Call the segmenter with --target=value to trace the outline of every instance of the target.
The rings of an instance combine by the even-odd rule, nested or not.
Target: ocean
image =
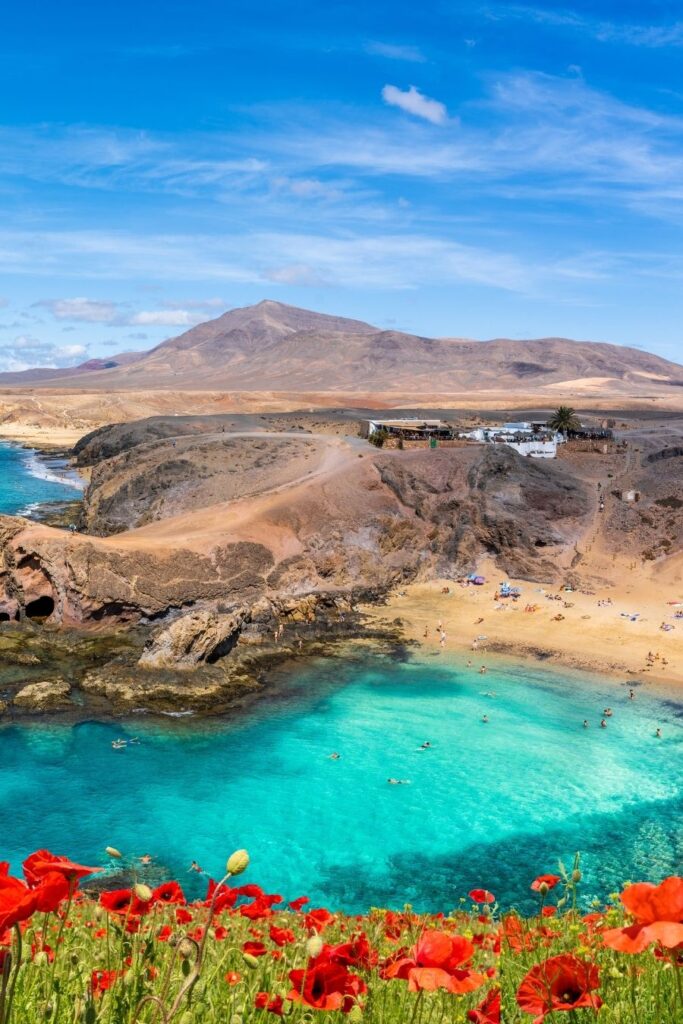
[[[69,469],[65,459],[51,456],[45,457],[34,451],[9,442],[0,441],[0,514],[30,514],[39,504],[79,499],[83,484],[74,472]]]
[[[373,905],[447,912],[475,885],[490,888],[504,905],[532,909],[531,879],[582,852],[584,906],[619,889],[627,879],[657,880],[683,867],[683,708],[677,696],[648,682],[637,686],[635,700],[629,700],[627,683],[506,663],[490,669],[485,679],[455,661],[436,656],[404,663],[377,656],[357,660],[328,659],[284,674],[272,700],[262,702],[248,717],[232,722],[194,722],[189,719],[108,723],[10,725],[0,729],[0,819],[3,823],[1,857],[18,864],[33,848],[44,846],[91,864],[103,863],[105,846],[114,845],[132,859],[148,852],[166,876],[178,877],[195,896],[205,884],[187,871],[193,859],[216,878],[233,848],[247,847],[253,859],[248,878],[287,898],[308,895],[315,904],[359,913]],[[117,737],[140,739],[119,752],[110,746]],[[615,710],[606,730],[598,726],[606,705]]]

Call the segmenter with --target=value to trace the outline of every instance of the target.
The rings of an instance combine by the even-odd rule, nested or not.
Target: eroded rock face
[[[15,695],[13,702],[17,707],[23,710],[39,712],[62,710],[72,706],[69,697],[71,689],[68,683],[62,680],[52,680],[28,684]]]
[[[247,610],[241,608],[230,614],[221,614],[211,611],[196,611],[182,616],[155,636],[138,661],[141,666],[152,668],[174,667],[190,669],[201,663],[212,663],[227,654],[236,645]]]
[[[525,459],[504,446],[475,446],[467,448],[384,452],[329,449],[325,468],[318,461],[305,479],[276,488],[274,493],[197,510],[192,499],[191,512],[131,533],[104,538],[68,533],[14,518],[0,516],[0,618],[46,617],[62,625],[129,624],[199,605],[218,617],[221,608],[252,607],[251,623],[311,622],[317,599],[370,588],[378,593],[410,580],[471,572],[482,553],[495,556],[502,570],[514,577],[553,582],[570,566],[573,549],[592,507],[585,485],[559,464]],[[232,641],[232,624],[208,619],[177,625],[148,655],[157,664],[192,665],[212,658],[214,649]],[[293,458],[306,460],[308,449],[299,445]]]

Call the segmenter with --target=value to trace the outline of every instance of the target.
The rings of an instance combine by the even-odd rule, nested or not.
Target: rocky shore
[[[97,634],[47,627],[30,622],[5,626],[0,637],[0,723],[46,716],[67,721],[124,717],[133,714],[215,716],[237,713],[268,693],[273,670],[291,662],[371,649],[394,657],[406,653],[399,623],[374,623],[356,610],[355,598],[308,595],[299,599],[261,600],[252,605],[222,611],[207,607],[168,616],[163,622],[138,626],[131,630]],[[368,600],[369,593],[358,593],[357,599]]]

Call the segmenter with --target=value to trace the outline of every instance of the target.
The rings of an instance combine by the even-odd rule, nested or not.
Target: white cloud
[[[10,342],[3,345],[0,349],[0,371],[18,371],[36,367],[52,368],[57,367],[67,367],[80,363],[87,355],[88,351],[85,345],[75,345],[59,346],[39,339],[30,335],[18,335]]]
[[[382,90],[382,97],[388,105],[397,107],[412,115],[426,120],[437,125],[445,124],[449,118],[446,106],[439,101],[426,96],[412,85],[405,92],[393,85],[387,84]]]
[[[387,43],[377,41],[366,44],[365,49],[367,53],[394,60],[398,60],[415,63],[426,63],[426,58],[417,47],[410,45],[404,45]]]
[[[169,310],[142,311],[131,316],[127,322],[132,325],[148,326],[152,325],[169,326],[193,326],[205,319],[204,314],[182,309],[167,309]]]
[[[552,27],[573,29],[588,35],[601,42],[613,42],[649,48],[680,47],[683,43],[683,21],[643,24],[624,21],[608,21],[593,17],[588,17],[570,9],[551,10],[530,5],[513,5],[494,6],[489,12],[496,20],[502,18],[513,18],[548,25]]]
[[[83,358],[87,353],[87,347],[80,344],[72,344],[56,349],[55,353],[57,358],[68,360],[79,358]]]
[[[108,301],[93,300],[82,297],[70,299],[42,300],[34,304],[35,306],[45,308],[57,319],[90,323],[114,323],[120,320],[120,311],[117,305]]]

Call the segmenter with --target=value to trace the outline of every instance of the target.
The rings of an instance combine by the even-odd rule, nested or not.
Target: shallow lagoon
[[[107,844],[136,855],[148,852],[190,888],[197,880],[186,872],[192,858],[216,876],[233,848],[247,846],[252,856],[250,879],[292,898],[306,893],[316,903],[358,912],[373,904],[400,907],[409,900],[420,910],[447,910],[474,885],[485,885],[506,904],[525,905],[530,878],[580,849],[584,854],[585,896],[603,897],[629,878],[658,879],[683,866],[683,705],[667,690],[643,683],[630,702],[627,684],[503,663],[483,677],[437,655],[404,664],[381,658],[346,661],[332,659],[283,675],[276,695],[238,723],[195,723],[187,719],[155,723],[12,726],[0,730],[0,816],[3,855],[15,863],[39,844],[97,864]],[[140,745],[113,752],[110,741],[120,735],[141,737]],[[598,727],[603,708],[615,709],[606,731]],[[387,777],[410,779],[410,785],[388,786]],[[659,724],[664,739],[653,737]]]

